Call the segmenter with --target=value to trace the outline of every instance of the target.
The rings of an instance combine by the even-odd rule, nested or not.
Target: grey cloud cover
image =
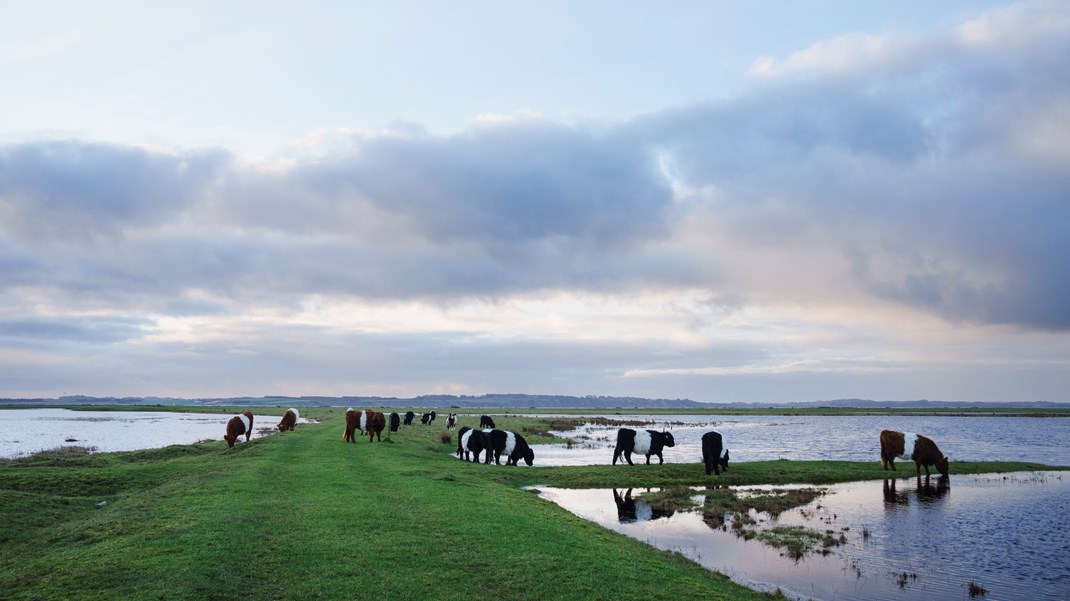
[[[416,130],[338,134],[343,143],[284,164],[243,163],[224,151],[165,152],[83,141],[25,143],[0,148],[0,261],[4,290],[51,289],[73,306],[103,297],[120,308],[134,302],[162,310],[188,289],[202,289],[230,297],[271,295],[283,303],[311,293],[385,299],[491,297],[559,289],[617,292],[679,287],[744,298],[774,295],[737,274],[763,268],[749,263],[754,254],[774,254],[790,264],[828,270],[807,249],[832,247],[850,267],[828,294],[860,292],[957,320],[1055,330],[1070,329],[1070,206],[1066,201],[1070,178],[1065,147],[1032,152],[1020,142],[1039,115],[1067,110],[1070,73],[1065,67],[1070,35],[1021,15],[1005,27],[1027,34],[1000,46],[963,42],[958,32],[919,42],[871,70],[777,78],[736,99],[682,106],[611,125],[567,125],[540,118],[515,118],[475,124],[465,132],[441,137]],[[717,256],[677,233],[700,213],[712,222],[733,254]]]

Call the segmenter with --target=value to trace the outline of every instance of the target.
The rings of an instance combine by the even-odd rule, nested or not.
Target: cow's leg
[[[632,454],[632,450],[624,450],[624,456],[626,460],[629,465],[634,465],[631,458]]]

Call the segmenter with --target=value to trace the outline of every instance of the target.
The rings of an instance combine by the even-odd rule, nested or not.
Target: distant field
[[[769,599],[673,553],[665,552],[587,522],[521,488],[536,483],[568,487],[653,487],[682,484],[826,483],[887,477],[876,462],[771,461],[733,463],[731,472],[715,480],[706,478],[699,464],[533,468],[471,464],[451,457],[455,442],[442,425],[405,427],[380,443],[343,444],[341,408],[305,408],[301,414],[320,422],[227,449],[222,441],[135,452],[102,454],[48,453],[0,464],[0,597],[14,599],[534,599]],[[503,416],[498,425],[524,433],[533,443],[545,439],[546,419]],[[1031,463],[955,463],[952,474],[1048,468]],[[460,424],[476,426],[476,418],[465,414]]]
[[[825,407],[789,408],[611,408],[459,408],[417,407],[400,408],[375,406],[369,407],[388,413],[395,411],[403,414],[407,409],[419,413],[433,410],[444,417],[449,411],[463,415],[499,414],[510,415],[719,415],[828,416],[879,415],[904,416],[987,416],[998,415],[1016,417],[1070,417],[1070,408],[1030,408],[1008,407],[962,408],[847,408]],[[227,406],[205,405],[129,405],[125,404],[107,405],[32,405],[0,403],[0,409],[64,408],[74,410],[155,411],[214,413],[238,413],[256,406],[261,413],[282,415],[286,411],[287,405],[255,405]],[[329,407],[300,406],[302,416],[311,411],[333,409]]]

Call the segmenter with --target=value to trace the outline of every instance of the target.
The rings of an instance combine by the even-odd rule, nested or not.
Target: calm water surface
[[[692,463],[701,461],[701,435],[708,430],[719,430],[725,438],[732,461],[785,460],[814,460],[879,461],[879,432],[884,429],[921,433],[932,438],[951,461],[1025,461],[1056,465],[1070,465],[1070,418],[987,417],[826,416],[675,416],[625,415],[612,417],[623,420],[641,420],[650,422],[649,429],[668,429],[674,436],[676,446],[663,451],[665,463]],[[618,426],[587,425],[579,429],[555,434],[575,441],[571,448],[565,445],[540,445],[535,448],[537,465],[594,465],[611,463]],[[906,466],[913,472],[913,463]]]
[[[952,476],[950,484],[934,476],[927,485],[911,477],[894,481],[857,482],[824,487],[829,493],[805,506],[784,513],[764,525],[793,525],[844,534],[848,540],[826,556],[812,553],[797,561],[756,540],[744,541],[722,527],[721,516],[704,516],[702,512],[659,512],[638,497],[643,491],[633,490],[629,501],[626,490],[575,490],[541,487],[540,494],[579,516],[664,549],[679,552],[746,585],[770,592],[778,588],[796,599],[853,600],[894,599],[906,601],[970,599],[968,585],[972,581],[989,591],[983,599],[1060,600],[1070,598],[1070,476],[1057,471],[974,476]]]
[[[191,444],[205,439],[222,440],[231,414],[210,414],[126,411],[74,411],[63,409],[0,409],[0,458],[12,458],[62,446],[78,446],[91,447],[98,452],[125,451],[163,447],[174,444]],[[280,420],[281,416],[259,415],[254,412],[252,439],[272,432]],[[307,419],[301,418],[298,423],[308,423]]]

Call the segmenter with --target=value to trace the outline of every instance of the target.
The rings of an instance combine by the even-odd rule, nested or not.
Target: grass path
[[[341,441],[341,423],[332,413],[325,422],[227,449],[222,442],[129,453],[114,453],[59,459],[39,458],[8,462],[0,468],[0,599],[625,599],[767,599],[672,553],[664,553],[581,520],[528,492],[490,476],[526,469],[469,464],[453,459],[439,438],[442,428],[415,426],[394,434],[391,442],[346,444]],[[92,508],[102,498],[109,502],[102,510]]]

